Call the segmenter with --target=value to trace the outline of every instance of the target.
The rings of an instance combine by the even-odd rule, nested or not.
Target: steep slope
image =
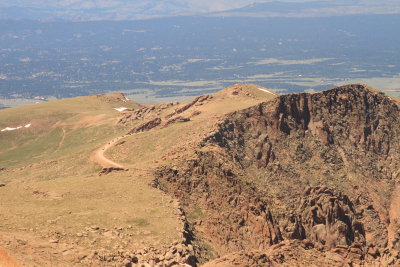
[[[320,257],[328,257],[333,250],[339,259],[338,266],[347,261],[360,264],[378,262],[385,264],[397,262],[399,226],[395,192],[400,175],[400,108],[394,101],[378,91],[363,85],[350,85],[312,94],[298,94],[284,95],[241,111],[227,115],[216,131],[202,141],[196,149],[196,155],[191,161],[184,160],[159,169],[156,173],[156,184],[165,191],[173,193],[185,203],[188,214],[195,214],[189,220],[214,257],[241,250],[266,250],[272,245],[285,240],[308,240],[312,246],[326,253],[319,253]]]

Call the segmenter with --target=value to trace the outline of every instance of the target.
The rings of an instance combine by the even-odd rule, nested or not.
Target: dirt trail
[[[93,161],[99,164],[104,168],[115,167],[119,168],[123,168],[123,166],[109,159],[104,156],[104,153],[117,142],[121,139],[127,136],[124,136],[126,135],[118,137],[117,137],[113,139],[96,151],[92,154],[91,159]]]
[[[66,131],[64,127],[62,127],[62,136],[57,148],[57,150],[55,152],[59,151],[60,149],[63,145],[66,135]]]
[[[400,224],[400,184],[396,184],[396,186],[394,190],[393,189],[392,197],[390,205],[389,213],[390,219],[390,224],[388,228],[388,242],[390,247]]]

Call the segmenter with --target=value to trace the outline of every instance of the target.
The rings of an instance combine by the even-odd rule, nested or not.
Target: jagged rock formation
[[[361,223],[356,220],[355,215],[355,210],[354,205],[347,196],[340,193],[335,194],[334,190],[329,190],[327,187],[315,188],[310,187],[306,189],[301,198],[299,207],[297,211],[299,215],[301,231],[299,237],[303,239],[307,238],[312,241],[315,245],[328,250],[340,246],[350,246],[356,243],[360,246],[365,245],[365,232]]]
[[[172,112],[168,110],[171,109],[180,104],[178,103],[170,103],[154,105],[149,107],[144,107],[139,109],[133,110],[129,110],[125,111],[121,118],[118,120],[117,124],[136,124],[128,133],[129,135],[141,132],[144,132],[160,126],[165,128],[172,124],[177,123],[190,121],[190,119],[202,113],[198,110],[194,110],[191,114],[186,116],[182,116],[182,112],[183,113],[191,108],[201,106],[205,104],[209,100],[213,99],[213,95],[206,95],[202,96],[199,96],[189,103],[181,105],[176,107]],[[162,116],[163,111],[168,113],[164,116]],[[139,121],[141,123],[136,123]]]
[[[129,109],[125,111],[124,111],[122,116],[117,122],[117,124],[121,124],[123,125],[131,123],[138,120],[143,120],[154,119],[155,116],[159,116],[163,111],[175,106],[179,104],[180,103],[175,102],[173,103],[166,103],[149,106],[145,106],[137,109]]]
[[[268,200],[257,195],[254,188],[250,185],[244,183],[233,175],[232,171],[228,168],[224,167],[220,157],[213,157],[215,156],[207,153],[205,162],[191,162],[189,167],[183,174],[175,168],[159,170],[158,177],[162,177],[167,180],[155,185],[167,191],[176,189],[176,195],[187,205],[194,205],[195,209],[200,209],[200,213],[193,223],[204,232],[205,238],[214,245],[221,254],[241,249],[250,248],[266,248],[282,240],[280,231],[268,207]],[[214,179],[219,176],[221,179]]]
[[[128,134],[132,134],[146,131],[150,130],[160,125],[162,121],[160,118],[156,118],[149,121],[147,121],[133,128]]]
[[[339,265],[346,261],[361,264],[398,263],[398,240],[394,234],[400,227],[392,220],[391,195],[400,177],[400,108],[394,101],[380,92],[363,85],[350,85],[312,94],[307,93],[284,95],[250,108],[227,115],[215,132],[201,142],[196,152],[195,159],[159,169],[156,173],[155,185],[179,197],[192,217],[191,221],[200,237],[210,246],[214,257],[242,250],[265,250],[283,240],[308,240],[311,246],[320,250],[319,255],[325,257],[333,253],[342,259]]]
[[[211,99],[214,97],[211,95],[204,95],[196,98],[191,102],[183,106],[176,109],[171,113],[169,114],[164,118],[168,119],[174,116],[182,113],[190,108],[194,106],[199,106],[203,105],[206,101]]]

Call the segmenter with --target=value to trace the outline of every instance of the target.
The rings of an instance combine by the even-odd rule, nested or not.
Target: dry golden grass
[[[23,183],[13,183],[0,189],[0,212],[1,222],[0,229],[2,240],[10,240],[15,233],[24,234],[19,239],[28,244],[35,250],[39,250],[42,242],[57,242],[58,248],[51,249],[61,254],[60,250],[67,249],[73,254],[89,253],[95,250],[105,249],[109,251],[114,251],[121,249],[134,251],[149,246],[163,247],[179,239],[176,202],[172,198],[149,186],[146,173],[128,172],[123,172],[100,176],[94,175],[85,177],[79,176],[61,178],[49,181],[34,181]],[[28,262],[30,266],[49,266],[47,257],[35,258],[33,262]],[[27,263],[17,247],[14,252],[22,262]],[[35,262],[43,259],[41,264]],[[72,243],[74,248],[68,248]],[[94,227],[100,227],[97,231]]]
[[[190,157],[194,147],[198,145],[198,142],[210,134],[225,114],[252,106],[258,103],[275,98],[278,95],[260,90],[261,89],[266,89],[256,85],[243,85],[234,85],[212,95],[212,97],[201,105],[196,105],[176,116],[189,117],[190,121],[171,124],[164,128],[158,127],[146,132],[135,134],[124,139],[124,145],[119,146],[115,146],[106,152],[107,156],[117,162],[121,162],[124,166],[138,168],[157,166],[161,162],[170,161],[176,159],[177,157],[186,158]],[[160,119],[173,111],[167,110],[160,114]],[[191,114],[198,111],[199,115],[191,117]],[[185,106],[184,102],[181,106]]]
[[[90,161],[90,155],[109,140],[125,133],[129,128],[114,125],[121,114],[112,108],[122,106],[137,107],[136,103],[124,103],[112,95],[107,97],[90,96],[4,110],[0,112],[1,128],[18,124],[32,123],[32,128],[1,133],[0,167],[7,169],[0,171],[0,183],[6,185],[0,188],[0,243],[15,256],[20,263],[27,266],[81,266],[78,260],[96,250],[117,251],[121,249],[135,250],[151,246],[160,248],[167,246],[180,238],[177,204],[172,198],[149,186],[152,176],[148,172],[128,171],[111,173],[103,176],[97,175],[102,167]]]

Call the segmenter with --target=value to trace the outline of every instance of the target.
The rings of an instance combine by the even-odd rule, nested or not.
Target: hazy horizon
[[[295,4],[307,3],[308,9],[324,9],[323,16],[337,13],[348,12],[346,6],[350,9],[349,13],[369,14],[400,13],[400,3],[394,0],[390,0],[383,2],[375,0],[362,0],[334,1],[320,0],[316,1],[310,0],[207,0],[203,1],[185,0],[138,0],[134,1],[120,0],[65,0],[61,1],[43,0],[35,0],[31,1],[25,0],[3,0],[0,4],[0,19],[23,19],[46,20],[52,19],[73,20],[126,20],[181,15],[206,14],[216,12],[223,12],[238,9],[260,3],[269,3],[273,6],[269,8],[274,9],[273,3],[287,3],[286,7],[292,4],[295,11],[298,7]],[[284,7],[278,15],[284,15],[286,12]],[[257,12],[257,9],[251,12]],[[274,12],[273,16],[277,16]]]

